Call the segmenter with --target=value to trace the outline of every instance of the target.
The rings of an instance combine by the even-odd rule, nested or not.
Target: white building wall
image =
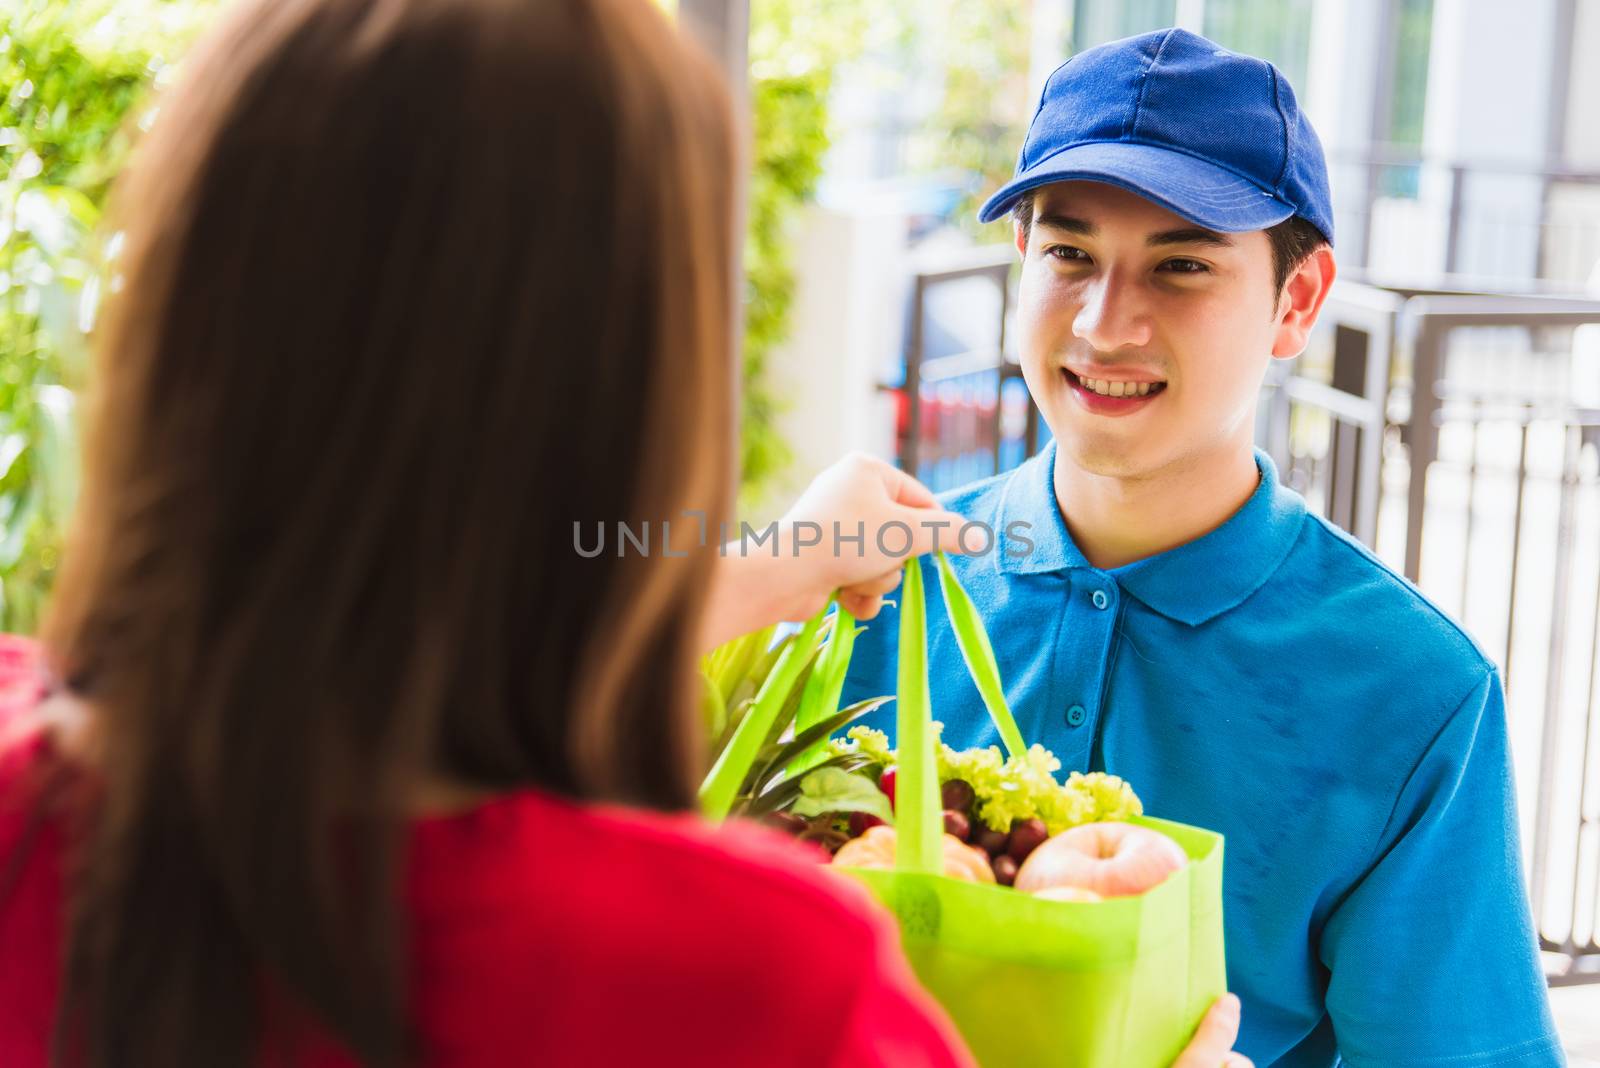
[[[810,205],[803,209],[794,231],[794,267],[797,283],[792,309],[790,338],[769,357],[769,382],[783,407],[777,427],[793,454],[793,463],[772,485],[767,499],[752,504],[751,521],[771,519],[820,471],[849,451],[858,450],[893,459],[894,405],[891,395],[877,389],[888,361],[892,363],[900,343],[906,296],[906,217],[891,206],[864,205],[847,209]]]
[[[1335,210],[1336,250],[1347,251],[1353,263],[1363,255],[1365,247],[1368,168],[1361,162],[1369,153],[1375,137],[1374,129],[1378,95],[1388,80],[1380,71],[1385,0],[1317,0],[1313,13],[1307,84],[1299,88],[1301,105],[1317,131],[1329,160],[1329,175]]]

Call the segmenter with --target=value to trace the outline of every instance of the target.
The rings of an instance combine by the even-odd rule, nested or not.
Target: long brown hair
[[[57,1056],[91,1065],[245,1065],[261,1046],[263,984],[375,1066],[409,1060],[397,878],[409,791],[430,773],[486,788],[537,786],[569,796],[672,808],[691,803],[701,755],[694,729],[694,636],[714,551],[679,542],[672,557],[576,553],[573,524],[658,523],[699,508],[714,522],[731,508],[730,235],[736,156],[726,94],[712,66],[645,0],[243,0],[189,57],[118,192],[125,282],[98,337],[82,494],[45,638],[59,671],[83,691],[98,733],[98,801],[77,874]]]

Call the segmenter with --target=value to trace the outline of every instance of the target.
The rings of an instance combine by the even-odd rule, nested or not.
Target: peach
[[[1073,888],[1092,892],[1102,898],[1138,895],[1152,888],[1188,863],[1187,855],[1171,838],[1151,829],[1120,822],[1101,822],[1081,825],[1054,836],[1033,851],[1017,873],[1015,888],[1032,894],[1052,888]]]
[[[1092,903],[1104,900],[1101,896],[1094,891],[1074,886],[1048,886],[1033,892],[1034,897],[1045,899],[1072,902]]]
[[[832,858],[835,866],[886,870],[892,870],[895,863],[895,833],[892,827],[880,825],[868,829],[863,835],[844,844]],[[944,834],[941,841],[943,874],[948,877],[976,882],[995,883],[995,878],[986,854],[949,834]]]

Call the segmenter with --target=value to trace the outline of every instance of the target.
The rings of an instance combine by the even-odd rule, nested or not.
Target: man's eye
[[[1073,246],[1056,245],[1047,247],[1044,251],[1046,256],[1058,259],[1063,262],[1076,263],[1082,263],[1089,262],[1089,256],[1082,250]]]
[[[1192,274],[1205,273],[1209,271],[1209,267],[1205,264],[1192,259],[1182,258],[1176,258],[1165,261],[1162,265],[1162,269],[1170,269],[1173,273]]]

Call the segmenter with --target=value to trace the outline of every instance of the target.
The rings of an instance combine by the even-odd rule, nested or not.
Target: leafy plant
[[[772,352],[787,337],[795,285],[791,251],[793,221],[800,207],[813,195],[827,146],[826,107],[830,76],[825,69],[792,74],[772,73],[753,77],[751,84],[755,163],[750,182],[748,224],[744,248],[745,294],[741,413],[741,492],[751,499],[790,462],[791,453],[775,425],[782,408],[766,377]]]
[[[954,171],[968,176],[967,194],[952,212],[951,221],[981,241],[1009,242],[1009,223],[978,224],[975,212],[981,201],[1012,176],[1017,153],[1036,100],[1030,97],[1028,84],[1031,42],[1031,6],[1010,0],[944,0],[924,23],[925,62],[942,73],[942,86],[937,109],[912,137],[911,153],[915,169],[931,173]]]
[[[872,764],[870,757],[857,754],[828,754],[825,744],[835,732],[890,700],[889,696],[864,700],[839,711],[837,705],[849,659],[848,648],[857,631],[848,613],[824,609],[797,631],[774,642],[776,628],[771,627],[729,642],[702,659],[705,715],[713,762],[701,790],[702,811],[713,820],[730,815],[763,816],[795,805],[813,775],[827,772],[850,773]],[[862,791],[826,776],[810,787],[813,805],[820,797],[859,798]],[[868,811],[847,806],[817,811]]]
[[[814,773],[806,775],[799,785],[799,795],[791,809],[797,816],[810,817],[843,812],[859,812],[874,816],[891,826],[894,821],[892,806],[886,794],[865,776],[854,774],[837,767],[819,768]]]
[[[106,193],[129,148],[141,101],[195,33],[213,2],[170,3],[159,0],[10,0],[0,27],[0,201],[0,630],[33,631],[53,582],[65,520],[76,497],[78,473],[75,391],[82,385],[89,332],[93,327],[106,275],[100,224]]]

